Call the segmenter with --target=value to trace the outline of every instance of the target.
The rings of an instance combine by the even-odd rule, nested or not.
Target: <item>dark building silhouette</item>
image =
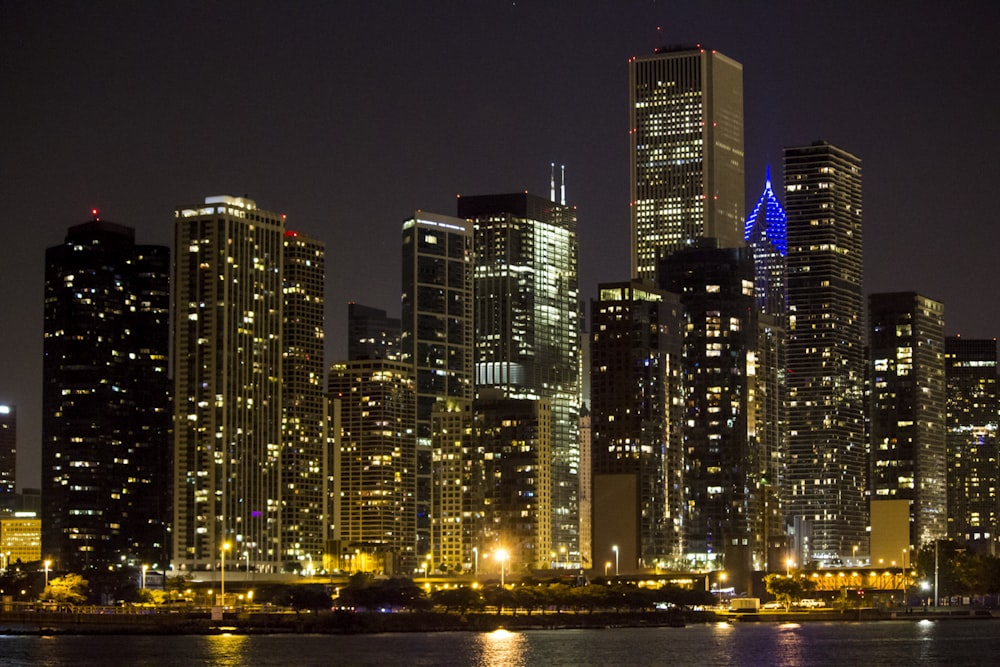
[[[0,404],[0,508],[10,505],[13,501],[16,489],[16,450],[17,440],[16,436],[17,430],[16,406],[8,404]]]
[[[614,557],[613,546],[618,546],[619,571],[632,572],[640,568],[677,567],[682,552],[683,496],[682,377],[683,316],[679,296],[637,282],[600,284],[599,297],[591,307],[591,409],[592,545],[595,569]]]
[[[970,339],[950,335],[945,340],[945,373],[947,404],[947,457],[948,536],[959,544],[981,551],[995,552],[1000,526],[1000,455],[997,437],[998,406],[997,339]]]
[[[170,260],[168,247],[134,244],[134,229],[98,220],[70,227],[64,243],[46,250],[42,445],[43,554],[64,569],[146,564],[165,567],[169,558],[166,528],[170,514],[170,386],[168,381]]]
[[[913,292],[870,294],[869,301],[871,404],[869,410],[870,430],[869,487],[872,500],[910,500],[910,551],[947,536],[944,309],[943,304]],[[910,552],[904,560],[909,562]]]
[[[389,317],[386,311],[352,302],[348,304],[348,360],[378,359],[398,360],[401,329],[401,319]]]
[[[684,519],[685,554],[693,566],[725,567],[736,585],[746,585],[750,567],[761,568],[763,557],[764,494],[760,477],[761,444],[754,430],[756,411],[758,316],[754,293],[754,264],[747,248],[718,248],[715,241],[707,238],[697,247],[675,253],[659,263],[660,288],[680,295],[685,317],[684,346],[684,450],[686,515]]]

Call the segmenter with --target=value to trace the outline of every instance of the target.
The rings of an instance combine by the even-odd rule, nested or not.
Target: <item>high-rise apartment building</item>
[[[65,569],[144,564],[166,565],[168,559],[170,386],[168,377],[170,273],[169,249],[163,246],[136,245],[132,228],[99,220],[95,211],[95,220],[69,228],[63,244],[46,249],[43,361],[42,488],[44,526],[43,553]]]
[[[944,323],[944,309],[941,303],[912,292],[870,294],[869,301],[871,403],[869,416],[870,428],[869,488],[872,500],[910,500],[910,549],[917,548],[947,535],[946,465],[946,418]]]
[[[477,451],[472,482],[473,511],[480,515],[474,543],[476,552],[485,556],[503,551],[507,552],[509,572],[528,573],[532,570],[556,567],[570,556],[565,550],[556,549],[551,541],[551,526],[552,514],[550,506],[552,456],[551,452],[552,414],[548,399],[504,399],[501,392],[488,390],[475,401],[472,440]]]
[[[866,449],[864,422],[864,338],[862,288],[863,259],[861,167],[859,158],[822,140],[811,145],[784,149],[784,179],[788,242],[788,354],[789,434],[786,489],[786,521],[813,535],[808,547],[791,556],[797,563],[840,558],[846,561],[859,551],[865,553],[867,518],[865,491]]]
[[[416,450],[415,417],[416,401],[412,366],[398,361],[374,358],[333,363],[329,373],[329,397],[339,438],[330,466],[336,484],[334,497],[337,508],[333,541],[334,568],[348,572],[359,571],[410,574],[416,566]]]
[[[679,296],[636,281],[629,283],[611,283],[599,285],[599,299],[591,305],[591,403],[592,545],[595,568],[612,557],[613,547],[617,547],[620,570],[628,572],[660,566],[677,567],[682,552],[684,492],[682,419],[684,399],[682,381],[683,315]]]
[[[402,329],[400,346],[401,360],[413,368],[416,386],[417,486],[417,558],[432,556],[431,519],[433,443],[432,413],[438,400],[471,404],[473,396],[473,224],[463,219],[418,211],[402,225]],[[471,418],[471,410],[462,410],[458,413]]]
[[[16,406],[7,404],[0,404],[0,507],[7,503],[13,502],[13,497],[16,490],[16,458],[17,440],[16,435],[17,431]]]
[[[213,570],[222,563],[223,551],[246,561],[246,568],[267,573],[279,570],[284,552],[281,543],[283,412],[282,406],[284,309],[283,292],[284,219],[281,215],[260,209],[251,199],[214,195],[198,206],[180,208],[175,212],[174,369],[175,392],[173,556],[176,570]]]
[[[721,247],[742,246],[741,228],[744,212],[744,149],[742,65],[716,51],[695,47],[658,49],[653,55],[632,58],[629,63],[631,275],[654,282],[658,257],[694,245],[701,236],[718,239]]]
[[[948,536],[960,545],[983,550],[994,550],[1000,529],[1000,455],[997,436],[998,409],[997,339],[969,339],[950,335],[945,340],[945,374],[947,405],[947,465]]]
[[[549,401],[552,415],[551,526],[552,548],[579,563],[579,412],[581,404],[580,369],[580,311],[578,277],[578,250],[575,208],[526,193],[459,197],[458,215],[475,223],[475,367],[477,388],[498,388],[506,398]]]
[[[296,231],[284,231],[282,279],[283,284],[282,347],[282,444],[280,456],[281,478],[281,536],[283,562],[320,563],[325,550],[329,520],[328,505],[328,478],[323,474],[328,462],[327,423],[325,397],[324,338],[325,250],[323,243]]]
[[[398,360],[401,329],[400,319],[389,317],[386,311],[352,302],[348,304],[348,360],[375,359]]]
[[[696,248],[678,252],[661,261],[659,268],[660,288],[678,294],[684,311],[684,477],[686,512],[684,519],[685,556],[695,567],[725,567],[735,585],[746,585],[751,567],[761,569],[765,544],[763,538],[765,496],[760,477],[762,444],[756,436],[758,364],[757,360],[758,320],[754,291],[754,267],[749,248],[716,248],[717,241],[706,239]]]

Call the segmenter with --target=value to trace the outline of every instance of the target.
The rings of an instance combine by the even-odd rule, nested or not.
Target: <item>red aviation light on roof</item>
[[[287,237],[298,237],[300,234],[296,231],[290,230],[286,230],[284,234]]]
[[[91,211],[92,217],[93,215],[94,220],[100,220],[99,214],[99,210],[96,208],[92,208]]]

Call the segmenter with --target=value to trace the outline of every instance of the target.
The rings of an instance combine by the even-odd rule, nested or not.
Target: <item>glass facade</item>
[[[741,226],[744,213],[744,154],[742,65],[716,51],[693,48],[659,51],[653,55],[634,58],[629,61],[630,126],[630,211],[632,275],[653,282],[658,257],[693,245],[701,237],[717,238],[722,247],[742,246]]]
[[[475,365],[477,390],[498,388],[506,398],[550,401],[552,415],[551,528],[553,550],[566,554],[569,562],[579,563],[579,412],[581,404],[580,371],[580,331],[578,271],[578,250],[575,208],[526,193],[464,197],[458,199],[458,215],[474,222],[476,258],[475,273]]]

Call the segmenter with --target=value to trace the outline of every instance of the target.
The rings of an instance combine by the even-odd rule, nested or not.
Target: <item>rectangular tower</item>
[[[417,559],[428,557],[431,552],[431,486],[433,451],[432,413],[436,402],[454,400],[471,403],[473,394],[473,224],[463,219],[418,211],[402,225],[402,329],[400,347],[401,360],[413,368],[416,386],[417,486]]]
[[[281,542],[284,562],[300,562],[303,568],[322,562],[325,547],[324,538],[330,518],[326,513],[328,486],[322,472],[328,463],[324,375],[324,327],[325,249],[323,243],[298,232],[289,230],[284,232],[283,251],[282,384],[282,408],[281,489],[282,495]]]
[[[579,490],[580,330],[576,209],[527,193],[459,197],[458,215],[475,223],[475,361],[477,389],[489,387],[500,390],[506,398],[550,401],[552,417],[551,529],[553,550],[566,554],[570,562],[579,562]]]
[[[401,329],[400,319],[389,317],[385,310],[375,308],[351,302],[348,306],[348,360],[375,359],[398,360]]]
[[[170,387],[168,379],[170,267],[168,247],[135,245],[134,229],[100,220],[96,215],[93,221],[69,228],[64,243],[46,250],[42,436],[43,552],[63,569],[145,564],[166,566],[168,560]]]
[[[336,501],[340,508],[336,521],[335,568],[346,571],[383,572],[387,574],[411,574],[416,564],[416,477],[415,396],[412,366],[401,362],[381,359],[366,359],[333,363],[330,369],[328,386],[331,404],[339,402],[341,423],[340,444],[331,466],[340,482]]]
[[[784,149],[784,177],[788,248],[787,261],[789,434],[786,491],[786,522],[799,524],[812,531],[811,551],[792,556],[800,565],[809,560],[850,559],[859,550],[865,554],[867,515],[865,493],[866,449],[864,422],[864,339],[862,289],[863,260],[861,167],[859,158],[822,140],[811,145]]]
[[[946,467],[944,309],[941,303],[912,292],[870,294],[869,300],[871,404],[870,409],[870,461],[869,486],[872,500],[910,500],[910,550],[946,537]]]
[[[266,572],[278,571],[283,556],[280,541],[283,353],[283,269],[284,217],[258,208],[252,200],[227,196],[206,197],[204,204],[178,209],[175,214],[174,371],[175,393],[174,460],[174,560],[176,570],[214,570],[221,564],[222,550],[246,559],[248,568]]]
[[[592,545],[595,569],[612,556],[612,546],[620,547],[620,571],[628,572],[660,566],[677,567],[682,551],[683,504],[682,369],[683,315],[678,295],[653,288],[641,282],[600,284],[599,299],[591,307],[591,397]],[[634,531],[623,530],[632,524]]]
[[[997,437],[998,406],[997,339],[972,339],[950,336],[945,339],[945,372],[947,403],[947,432],[948,536],[960,545],[986,551],[994,549],[1000,529],[1000,455]]]
[[[714,50],[684,47],[659,49],[652,55],[632,58],[629,62],[631,268],[633,277],[655,282],[657,256],[689,247],[702,237],[718,238],[721,247],[741,246],[744,205],[744,150],[742,65]]]
[[[7,404],[0,404],[0,508],[12,506],[16,487],[16,448],[17,440],[16,435],[17,431],[16,406]]]

